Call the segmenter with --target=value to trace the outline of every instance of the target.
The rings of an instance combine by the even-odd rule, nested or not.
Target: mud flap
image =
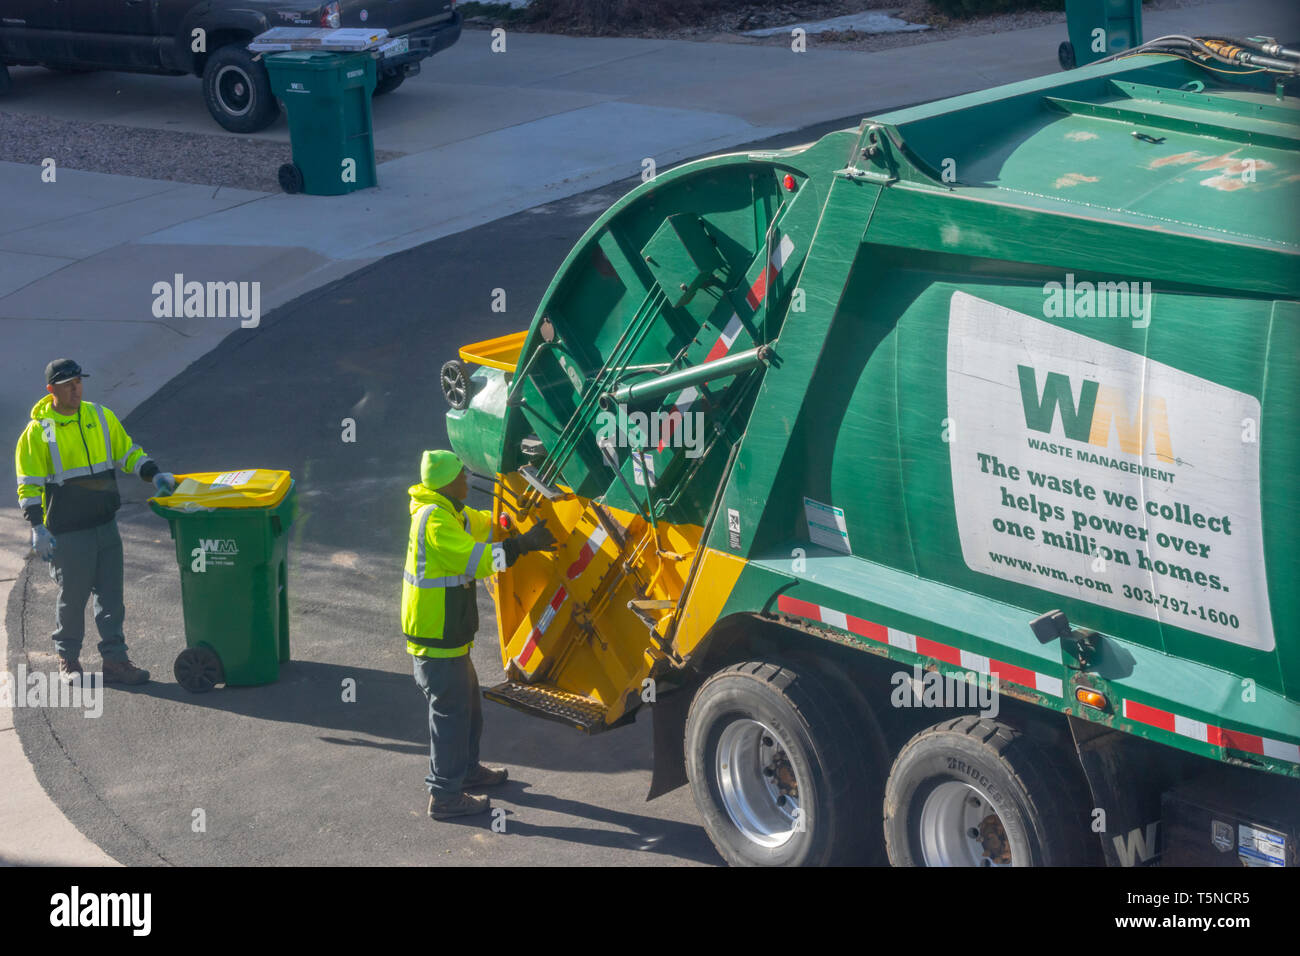
[[[650,707],[653,719],[653,770],[651,786],[646,798],[647,802],[687,784],[684,744],[685,725],[690,703],[694,695],[694,687],[688,686],[662,696]]]
[[[1158,862],[1162,847],[1161,818],[1161,794],[1177,777],[1176,768],[1168,765],[1163,749],[1134,736],[1070,716],[1068,720],[1080,762],[1094,800],[1093,823],[1107,867],[1149,866]]]

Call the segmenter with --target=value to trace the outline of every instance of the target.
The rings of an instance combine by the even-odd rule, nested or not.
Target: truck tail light
[[[332,2],[325,5],[321,8],[320,19],[320,26],[324,28],[339,28],[341,23],[340,6],[338,2]]]
[[[1075,693],[1076,699],[1081,703],[1085,705],[1100,710],[1104,710],[1108,709],[1108,703],[1106,697],[1101,693],[1090,688],[1082,687],[1077,687]]]

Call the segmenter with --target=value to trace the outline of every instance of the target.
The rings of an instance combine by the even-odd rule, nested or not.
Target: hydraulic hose
[[[1245,49],[1243,45],[1249,45],[1259,49],[1262,45],[1235,39],[1228,40],[1217,38],[1200,39],[1185,35],[1174,34],[1160,37],[1130,49],[1099,59],[1093,63],[1104,63],[1139,54],[1163,52],[1183,56],[1189,53],[1229,65],[1251,67],[1277,73],[1300,74],[1300,60],[1293,62]],[[1279,51],[1293,52],[1276,45]]]

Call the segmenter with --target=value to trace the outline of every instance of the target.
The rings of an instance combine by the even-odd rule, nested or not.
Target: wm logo
[[[240,552],[234,539],[200,539],[200,547],[202,551],[209,553],[225,555],[236,555]]]
[[[1165,462],[1174,462],[1165,398],[1139,395],[1135,413],[1129,414],[1134,405],[1122,390],[1093,381],[1084,380],[1076,397],[1069,376],[1056,372],[1047,373],[1042,392],[1038,390],[1035,369],[1018,364],[1019,383],[1027,428],[1048,434],[1052,432],[1059,411],[1062,432],[1066,438],[1106,448],[1110,446],[1112,433],[1117,436],[1119,448],[1126,454],[1143,455],[1150,435],[1157,458]]]

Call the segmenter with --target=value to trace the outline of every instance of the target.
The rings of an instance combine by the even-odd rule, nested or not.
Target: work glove
[[[170,473],[159,472],[153,478],[153,483],[158,492],[159,496],[169,496],[175,491],[176,485],[176,480],[174,474]]]
[[[32,547],[40,558],[47,562],[51,561],[54,554],[56,543],[55,538],[43,524],[32,529]]]
[[[543,521],[539,523],[519,537],[520,554],[542,551],[550,552],[555,550],[556,540]]]

